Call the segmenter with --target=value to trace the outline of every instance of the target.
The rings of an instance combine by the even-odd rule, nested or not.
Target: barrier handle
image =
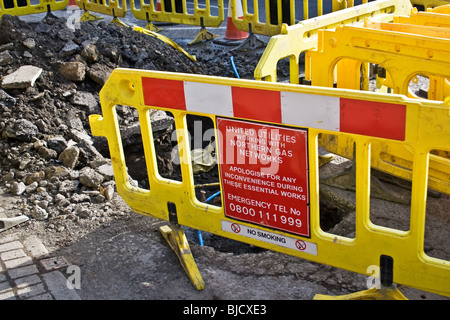
[[[106,133],[105,130],[102,130],[107,126],[104,126],[103,118],[101,115],[95,114],[89,116],[89,122],[91,129],[92,134],[95,136],[105,136]]]

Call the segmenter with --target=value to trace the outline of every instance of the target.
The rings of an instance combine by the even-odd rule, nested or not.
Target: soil
[[[80,178],[87,167],[97,169],[109,161],[105,140],[91,137],[88,119],[89,114],[101,114],[98,102],[98,94],[108,73],[116,67],[134,68],[233,77],[237,76],[232,67],[230,51],[216,45],[202,44],[189,51],[202,51],[195,62],[162,41],[125,28],[100,22],[84,22],[79,29],[71,30],[65,25],[66,19],[49,17],[39,22],[27,22],[4,14],[0,21],[0,53],[8,52],[12,58],[0,66],[0,81],[23,65],[32,65],[43,69],[34,86],[18,89],[5,89],[0,91],[0,217],[28,216],[29,220],[2,233],[36,234],[55,255],[63,255],[72,263],[81,267],[85,284],[79,294],[82,299],[272,299],[311,299],[315,293],[342,294],[366,289],[366,277],[258,248],[204,233],[203,238],[205,245],[200,245],[197,231],[187,228],[186,232],[197,264],[207,284],[205,290],[197,291],[193,289],[173,253],[157,230],[164,222],[134,213],[117,194],[108,195],[105,190],[114,184],[113,177],[105,174],[99,182],[89,185]],[[156,133],[161,174],[177,179],[179,171],[170,161],[172,126],[167,126]],[[233,55],[240,78],[252,79],[254,68],[262,54],[262,50],[249,50],[244,52],[236,51]],[[73,167],[63,169],[60,153],[70,146],[77,146],[79,154]],[[77,72],[66,74],[60,68],[70,62],[79,62],[84,68],[84,77]],[[213,170],[209,173],[196,175],[196,183],[217,182],[217,171]],[[132,126],[136,119],[131,110],[123,109],[119,117],[122,124]],[[408,291],[414,299],[442,298],[424,292]],[[138,153],[135,149],[139,142],[131,138],[126,147],[127,153]],[[214,188],[205,188],[197,197],[207,197],[216,192]],[[329,220],[323,223],[330,230],[338,222]],[[138,172],[142,159],[137,156],[133,160]],[[143,183],[138,174],[129,173],[138,184]],[[53,138],[62,138],[64,147],[58,147]],[[21,182],[25,188],[21,193],[13,191]],[[326,211],[337,213],[336,207],[324,207]],[[90,44],[93,53],[82,50]],[[80,92],[84,94],[81,101],[75,99]]]

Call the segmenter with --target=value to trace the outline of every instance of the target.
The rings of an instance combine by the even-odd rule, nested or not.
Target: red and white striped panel
[[[194,82],[143,77],[142,82],[145,105],[159,107],[231,117],[241,118],[260,121],[335,131],[398,140],[405,140],[406,105],[343,98],[293,92],[267,90]]]

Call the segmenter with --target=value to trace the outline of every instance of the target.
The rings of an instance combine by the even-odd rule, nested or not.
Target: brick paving
[[[23,238],[17,233],[2,235],[0,232],[0,300],[81,300],[75,289],[70,288],[70,282],[63,270],[70,265],[64,257],[58,257],[52,256],[38,237],[32,235]]]

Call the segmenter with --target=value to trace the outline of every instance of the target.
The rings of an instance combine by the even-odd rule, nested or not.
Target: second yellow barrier
[[[230,0],[231,8],[231,15],[234,25],[240,30],[262,35],[271,36],[280,34],[282,29],[282,24],[293,25],[301,21],[307,20],[315,17],[324,15],[325,11],[323,7],[328,5],[331,12],[355,6],[354,1],[341,0],[320,0],[316,1],[316,6],[311,6],[308,0],[299,1],[291,0],[265,0],[260,9],[260,1],[252,0]],[[297,14],[297,7],[301,8],[301,15]],[[365,4],[369,0],[363,0],[359,2]]]
[[[161,0],[159,4],[152,0],[148,2],[143,0],[136,1],[134,0],[130,0],[130,9],[134,17],[141,20],[176,23],[190,25],[195,25],[207,27],[219,27],[224,20],[224,11],[223,0],[218,0],[216,4],[217,8],[217,11],[215,15],[210,0],[206,0],[204,6],[200,4],[198,0],[193,0],[193,8],[187,7],[191,4],[184,0]]]
[[[81,9],[115,17],[125,17],[127,10],[127,4],[125,0],[111,0],[107,1],[85,0],[75,0],[75,2],[78,6]]]
[[[324,29],[333,29],[339,26],[359,23],[363,24],[364,18],[371,17],[377,21],[384,22],[388,22],[393,20],[394,16],[409,14],[412,8],[409,0],[378,0],[352,8],[345,9],[312,19],[307,20],[291,26],[287,26],[281,30],[281,34],[272,36],[254,72],[254,76],[256,80],[277,81],[277,65],[279,61],[285,58],[289,58],[290,68],[290,83],[295,84],[299,84],[299,65],[300,55],[306,51],[317,47],[317,35],[319,30]]]
[[[32,3],[26,0],[0,0],[0,17],[5,14],[16,16],[28,15],[32,14],[49,12],[54,11],[61,10],[65,9],[69,1],[70,0],[40,0],[36,3]]]

